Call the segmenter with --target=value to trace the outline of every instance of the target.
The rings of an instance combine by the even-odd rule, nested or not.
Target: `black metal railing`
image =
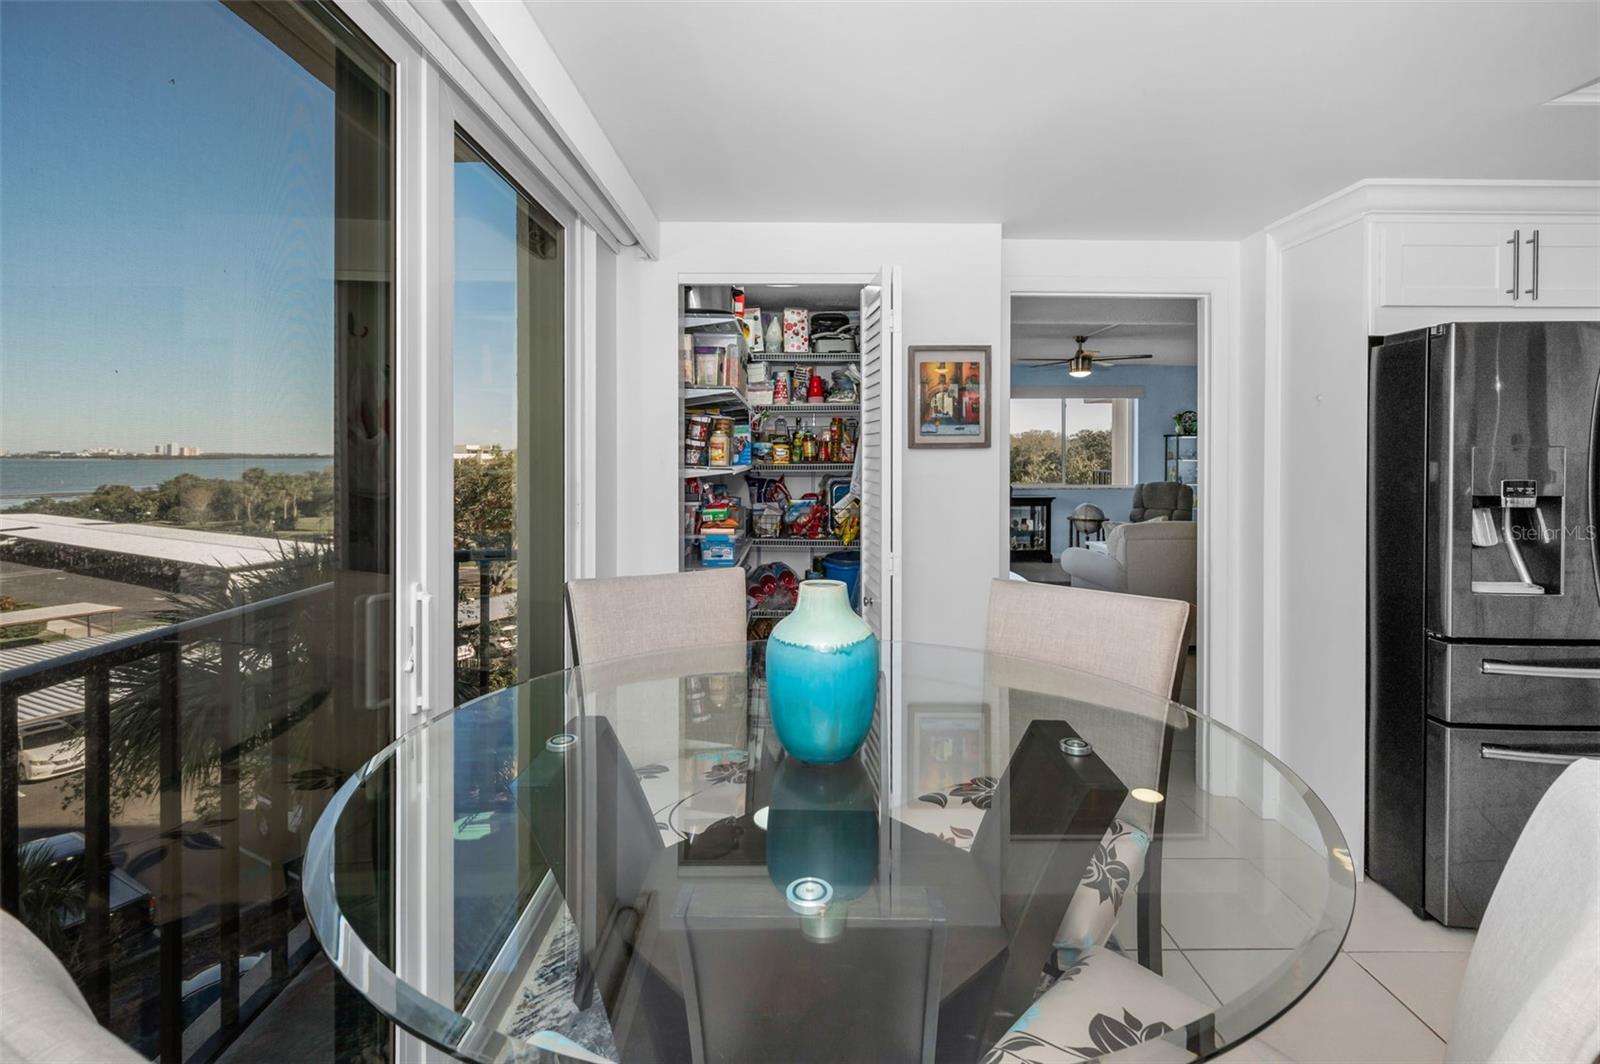
[[[461,569],[464,564],[472,564],[476,569],[478,615],[475,627],[476,694],[487,693],[492,687],[493,659],[493,587],[496,573],[516,563],[516,553],[508,548],[496,547],[476,547],[455,550],[453,609],[458,611],[463,601],[461,594]],[[458,629],[465,627],[456,621]]]
[[[78,977],[86,998],[103,1024],[111,1021],[114,954],[112,915],[114,762],[128,745],[118,745],[114,713],[133,712],[116,692],[132,685],[114,672],[128,669],[156,716],[161,860],[157,895],[159,1058],[165,1064],[183,1064],[185,1031],[182,996],[186,943],[193,931],[185,928],[183,854],[192,837],[185,815],[185,740],[196,715],[214,738],[217,828],[219,888],[215,923],[220,974],[220,1026],[208,1056],[232,1042],[242,1030],[240,1002],[241,753],[246,721],[245,683],[265,688],[256,703],[266,711],[249,719],[251,750],[264,746],[271,755],[264,792],[270,803],[263,833],[277,841],[267,849],[270,968],[264,1001],[279,993],[307,956],[291,956],[290,863],[300,855],[287,852],[291,796],[285,733],[323,696],[306,694],[306,667],[296,679],[290,656],[298,618],[334,591],[329,582],[153,629],[0,672],[0,908],[23,918],[18,791],[22,778],[18,703],[27,694],[79,679],[83,683],[83,920],[77,945]],[[180,692],[186,674],[197,670],[218,686],[199,699],[183,699]],[[329,679],[312,667],[311,685],[326,693]]]

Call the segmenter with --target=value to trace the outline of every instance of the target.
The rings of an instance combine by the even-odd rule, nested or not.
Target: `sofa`
[[[1075,587],[1197,602],[1197,523],[1191,520],[1170,520],[1158,518],[1132,523],[1119,524],[1111,530],[1103,546],[1097,544],[1095,548],[1070,548],[1061,554],[1060,565],[1070,576]]]

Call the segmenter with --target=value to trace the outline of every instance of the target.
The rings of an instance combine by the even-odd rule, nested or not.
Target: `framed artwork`
[[[990,446],[990,368],[991,348],[986,345],[937,345],[909,347],[909,446],[931,448],[970,447],[986,448]]]

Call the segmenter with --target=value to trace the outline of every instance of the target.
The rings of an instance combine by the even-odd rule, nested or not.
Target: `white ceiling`
[[[1107,356],[1148,353],[1157,356],[1141,365],[1196,365],[1198,361],[1197,301],[1183,298],[1031,296],[1014,296],[1011,305],[1011,361],[1067,357],[1076,350],[1075,335],[1090,335],[1085,348]]]
[[[1600,3],[756,3],[527,3],[543,31],[649,201],[662,220],[999,221],[1008,237],[1236,239],[1362,177],[1600,179],[1600,107],[1542,105],[1600,75]]]

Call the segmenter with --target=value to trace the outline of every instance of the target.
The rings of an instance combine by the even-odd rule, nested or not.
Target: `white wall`
[[[1268,517],[1277,521],[1278,553],[1267,583],[1278,591],[1266,622],[1279,642],[1277,677],[1269,677],[1268,701],[1278,712],[1271,748],[1319,794],[1343,830],[1356,868],[1364,868],[1366,441],[1367,380],[1365,223],[1359,219],[1316,240],[1284,248],[1279,254],[1279,399],[1269,414],[1276,417],[1280,443],[1271,449],[1281,466],[1267,497]]]
[[[1248,707],[1241,699],[1239,677],[1247,662],[1254,669],[1260,647],[1239,642],[1244,616],[1259,609],[1259,598],[1249,602],[1241,591],[1254,579],[1240,576],[1250,566],[1259,566],[1259,524],[1246,524],[1239,508],[1243,491],[1253,490],[1240,467],[1238,441],[1260,417],[1260,407],[1245,408],[1238,400],[1252,370],[1241,363],[1239,352],[1239,244],[1232,242],[1009,240],[1003,241],[1003,307],[1009,324],[1010,298],[1023,293],[1177,294],[1204,297],[1209,351],[1202,351],[1199,382],[1202,450],[1200,513],[1202,602],[1200,621],[1200,706],[1226,724],[1244,727],[1252,716],[1259,721],[1259,703]],[[1009,481],[1003,448],[996,453],[995,477]],[[1008,436],[1003,402],[996,419],[997,436]],[[994,535],[1003,539],[1005,530],[997,527]]]
[[[1000,226],[985,224],[662,223],[659,260],[635,262],[637,290],[618,301],[620,348],[616,397],[619,454],[614,507],[619,519],[618,574],[671,571],[677,568],[681,517],[679,465],[682,435],[677,403],[677,285],[687,282],[867,280],[887,263],[901,266],[903,274],[902,344],[988,344],[995,349],[996,367],[1003,367]],[[897,637],[911,641],[982,646],[989,581],[1005,571],[1001,531],[1008,488],[1000,469],[1001,447],[933,453],[906,449],[902,438],[898,455],[903,503]],[[1002,439],[1007,373],[992,373],[996,439]]]

